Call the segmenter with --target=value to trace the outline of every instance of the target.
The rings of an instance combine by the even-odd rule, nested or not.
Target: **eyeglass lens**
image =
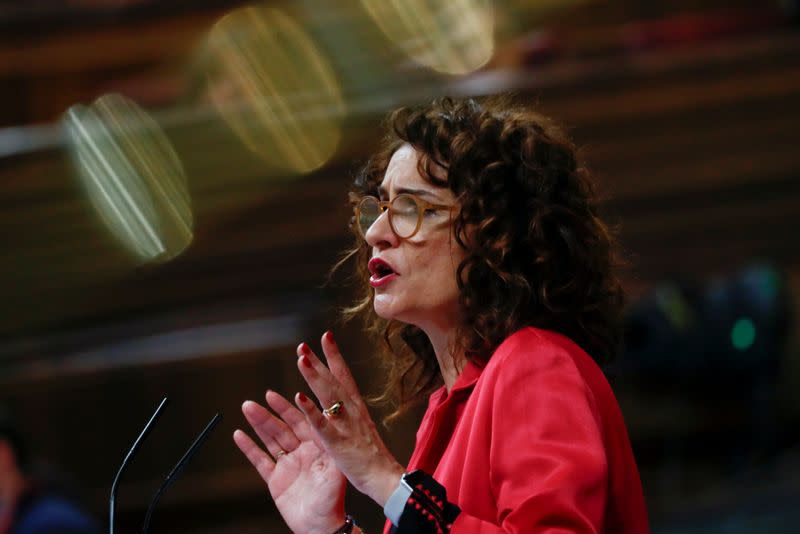
[[[416,229],[419,222],[419,208],[415,200],[410,195],[399,195],[391,201],[390,208],[390,223],[394,232],[401,238],[405,238],[411,236]],[[359,225],[362,233],[364,235],[380,216],[382,212],[381,206],[378,200],[373,197],[365,197],[362,201],[360,207]]]

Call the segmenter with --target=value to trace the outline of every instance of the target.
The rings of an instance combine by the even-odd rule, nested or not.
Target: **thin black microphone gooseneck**
[[[148,435],[164,408],[168,402],[168,398],[164,397],[127,453],[113,481],[110,496],[109,529],[109,534],[114,534],[116,506],[116,498],[117,488],[122,475]]]
[[[188,449],[169,473],[162,484],[155,493],[147,510],[141,533],[147,534],[154,510],[161,496],[174,482],[205,441],[221,419],[221,415],[218,411],[192,443]],[[154,426],[168,402],[168,398],[164,397],[127,453],[116,475],[112,485],[110,496],[109,529],[109,534],[114,534],[115,530],[116,502],[117,489],[123,474]]]
[[[161,496],[177,478],[188,463],[206,440],[211,431],[214,429],[221,419],[221,415],[218,411],[202,431],[195,439],[188,449],[169,473],[162,484],[154,495],[147,510],[144,522],[141,530],[142,534],[147,534],[151,520],[152,514]]]

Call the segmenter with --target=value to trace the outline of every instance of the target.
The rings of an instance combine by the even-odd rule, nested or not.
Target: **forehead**
[[[380,185],[381,189],[387,192],[392,192],[400,188],[425,186],[426,189],[432,187],[420,175],[417,167],[419,160],[419,153],[410,145],[404,144],[397,150],[393,154],[388,165],[382,181]]]
[[[455,198],[450,188],[437,186],[421,175],[418,168],[420,153],[409,144],[404,144],[392,155],[379,188],[382,195],[394,196],[402,192],[409,192],[423,195],[439,201],[448,201]],[[440,172],[434,171],[438,178],[445,179],[446,171],[437,168]]]

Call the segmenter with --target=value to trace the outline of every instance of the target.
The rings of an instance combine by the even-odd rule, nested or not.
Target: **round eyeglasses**
[[[387,209],[389,222],[391,229],[399,238],[406,239],[412,237],[420,230],[424,222],[430,219],[432,223],[440,223],[447,219],[454,206],[430,203],[406,192],[398,195],[390,201],[382,201],[372,196],[363,196],[354,207],[355,215],[354,219],[360,235],[365,239],[368,230]],[[447,212],[446,216],[441,212]]]

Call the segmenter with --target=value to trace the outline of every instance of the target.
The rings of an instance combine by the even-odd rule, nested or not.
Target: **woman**
[[[577,164],[573,145],[542,116],[499,99],[483,102],[442,99],[422,108],[396,110],[389,119],[389,133],[382,148],[357,176],[350,196],[354,209],[355,255],[366,292],[349,314],[365,316],[381,343],[388,370],[384,400],[395,402],[397,416],[425,397],[429,399],[412,458],[404,468],[386,449],[330,332],[321,338],[327,366],[303,342],[298,348],[298,367],[323,409],[299,392],[294,405],[271,390],[265,396],[275,415],[253,402],[245,402],[242,411],[267,451],[238,430],[233,438],[267,483],[279,511],[293,532],[323,533],[359,531],[344,511],[345,479],[385,509],[387,532],[647,532],[648,525],[640,481],[623,421],[613,393],[596,363],[611,357],[617,349],[622,292],[614,271],[614,241],[597,214],[597,201],[588,172]]]

